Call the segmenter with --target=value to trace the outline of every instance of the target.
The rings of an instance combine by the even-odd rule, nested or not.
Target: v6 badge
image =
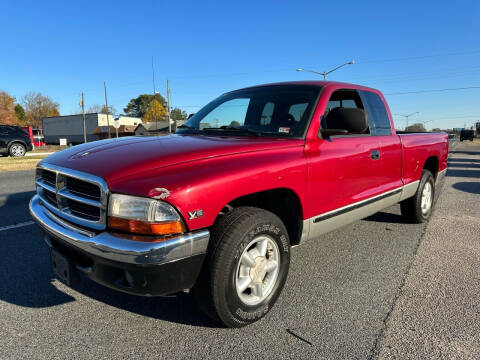
[[[203,217],[204,213],[203,214],[203,210],[199,209],[200,210],[196,210],[187,212],[189,216],[188,220],[192,220],[199,217]]]

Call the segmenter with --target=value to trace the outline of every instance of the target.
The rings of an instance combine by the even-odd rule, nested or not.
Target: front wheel
[[[282,290],[288,274],[290,259],[290,246],[288,234],[282,221],[272,213],[261,209],[249,207],[240,207],[234,209],[218,220],[213,229],[206,260],[199,279],[194,289],[194,295],[199,307],[211,317],[229,327],[241,327],[259,320],[271,310]]]
[[[11,145],[9,151],[10,156],[15,157],[20,157],[25,155],[26,151],[26,150],[25,146],[19,143],[15,143]]]
[[[419,185],[416,194],[412,197],[401,202],[401,214],[408,220],[415,223],[421,223],[427,221],[430,217],[433,211],[435,188],[435,180],[432,174],[429,170],[423,170]]]

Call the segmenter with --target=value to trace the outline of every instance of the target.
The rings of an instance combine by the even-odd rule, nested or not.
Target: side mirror
[[[365,133],[368,128],[368,121],[366,113],[363,109],[355,108],[348,108],[338,107],[331,110],[322,122],[322,128],[319,132],[325,136],[340,135],[349,134],[347,133],[361,134]]]

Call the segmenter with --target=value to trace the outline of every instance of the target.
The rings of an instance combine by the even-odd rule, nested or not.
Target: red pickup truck
[[[131,137],[99,141],[73,147],[50,156],[38,165],[36,176],[37,193],[30,202],[30,212],[38,224],[49,247],[54,273],[66,283],[72,283],[80,273],[103,285],[125,292],[147,296],[163,295],[191,289],[201,309],[228,327],[240,327],[260,319],[271,309],[281,292],[287,278],[292,247],[398,203],[406,221],[425,222],[431,215],[436,190],[446,171],[448,150],[447,133],[417,133],[399,134],[394,128],[390,112],[382,94],[375,89],[344,83],[320,81],[271,84],[246,88],[224,94],[201,109],[171,136]]]

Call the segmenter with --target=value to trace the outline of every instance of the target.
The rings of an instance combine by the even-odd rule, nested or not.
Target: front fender
[[[206,159],[170,166],[137,176],[133,176],[110,182],[109,187],[111,192],[115,192],[148,197],[158,197],[176,207],[183,217],[189,230],[194,230],[212,226],[217,216],[224,206],[236,198],[262,191],[280,188],[286,188],[295,192],[303,205],[305,203],[307,178],[306,163],[303,153],[303,146],[285,148],[231,155]]]

